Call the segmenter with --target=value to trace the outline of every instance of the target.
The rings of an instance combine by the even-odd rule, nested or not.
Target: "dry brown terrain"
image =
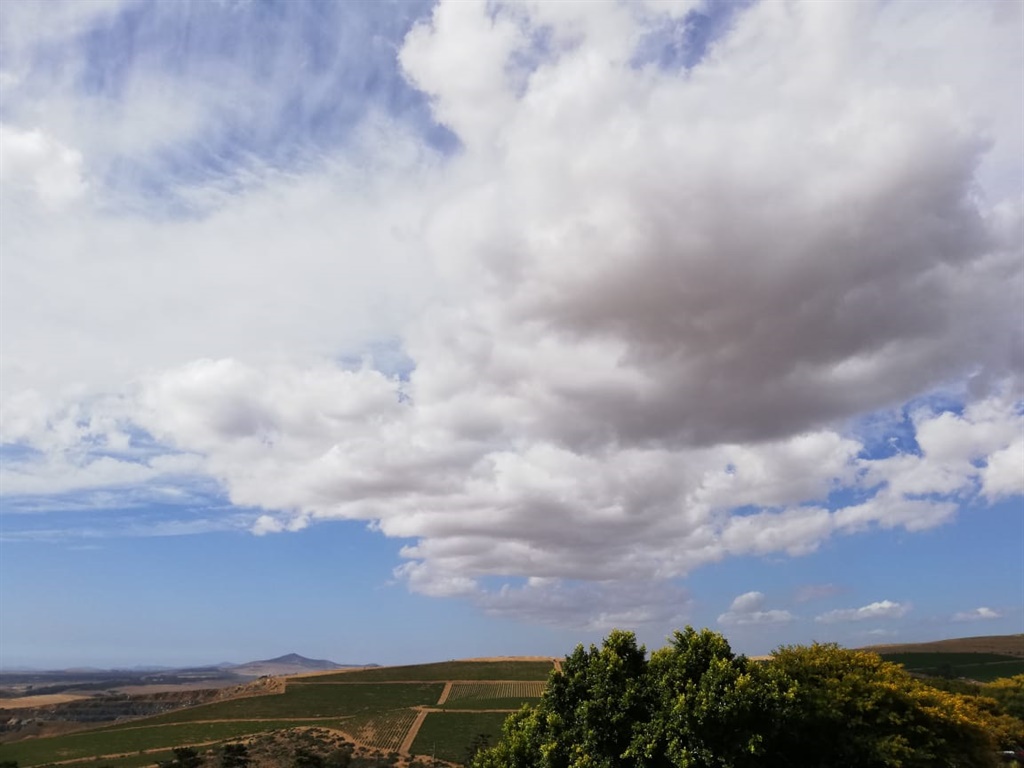
[[[867,646],[860,650],[869,650],[879,653],[928,653],[933,652],[956,653],[990,653],[1024,658],[1024,633],[1013,635],[984,636],[957,638],[921,643],[899,644],[890,644]]]
[[[85,694],[45,694],[47,695],[28,696],[13,698],[0,698],[0,710],[15,709],[24,709],[48,706],[73,701],[90,698],[90,696]]]

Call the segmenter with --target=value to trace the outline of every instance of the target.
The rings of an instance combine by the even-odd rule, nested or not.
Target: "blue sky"
[[[1024,631],[1024,133],[1018,3],[612,3],[15,1],[0,13],[0,666],[198,664],[297,653],[344,662],[392,663],[485,655],[562,654],[617,627],[634,629],[651,648],[684,623],[717,628],[748,654],[815,639],[864,644]]]

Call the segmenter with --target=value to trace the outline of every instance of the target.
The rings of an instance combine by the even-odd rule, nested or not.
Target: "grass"
[[[344,716],[383,711],[419,705],[436,703],[443,689],[441,683],[397,685],[314,685],[306,683],[289,682],[284,693],[238,699],[198,706],[134,722],[140,724],[178,723],[205,720],[250,720],[258,718],[274,718],[295,717],[299,718]]]
[[[554,663],[547,661],[496,661],[492,662],[450,661],[430,664],[363,669],[304,678],[302,682],[308,684],[348,682],[417,682],[467,680],[490,681],[512,680],[521,681],[546,681]]]
[[[936,667],[944,665],[956,666],[984,664],[999,662],[1008,662],[1016,660],[1004,655],[984,653],[932,652],[904,652],[900,653],[886,653],[880,654],[885,660],[904,665],[909,669],[914,669],[926,667]]]
[[[962,677],[981,682],[990,682],[1000,678],[1011,677],[1015,675],[1024,674],[1024,660],[1008,660],[1008,661],[974,665],[968,664],[955,668],[954,673],[957,677]]]
[[[863,648],[884,655],[910,653],[940,652],[945,653],[987,653],[1024,658],[1024,634],[981,636],[948,639],[922,643],[875,645]]]
[[[476,736],[484,733],[488,736],[490,745],[494,745],[500,738],[504,721],[508,715],[503,713],[457,713],[431,712],[425,719],[412,746],[412,754],[433,756],[439,759],[461,763],[465,760],[467,747]]]
[[[0,746],[0,761],[14,760],[23,768],[79,758],[92,758],[104,755],[116,755],[156,749],[216,742],[250,734],[302,725],[302,721],[258,722],[239,721],[226,723],[190,723],[173,725],[95,730],[42,739],[30,739]],[[155,764],[155,756],[149,755],[143,764]]]
[[[1024,660],[1000,654],[980,653],[937,652],[902,652],[881,654],[884,660],[903,665],[908,671],[940,677],[962,677],[983,682],[1024,673]]]

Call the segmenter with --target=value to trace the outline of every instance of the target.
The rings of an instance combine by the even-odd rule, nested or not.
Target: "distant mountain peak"
[[[296,653],[290,653],[275,658],[251,661],[241,664],[233,665],[229,668],[234,674],[253,675],[280,675],[297,674],[309,671],[324,671],[344,668],[346,666],[326,659],[312,659]]]
[[[315,659],[311,659],[296,653],[290,653],[271,659],[259,661],[253,663],[276,664],[287,664],[301,666],[306,666],[318,668],[341,666],[329,660]]]

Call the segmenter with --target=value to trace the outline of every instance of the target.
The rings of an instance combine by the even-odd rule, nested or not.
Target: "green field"
[[[204,720],[249,720],[259,718],[275,718],[294,717],[301,718],[346,716],[436,703],[444,687],[442,683],[421,683],[382,685],[312,685],[305,682],[289,682],[285,693],[238,699],[199,706],[145,719],[144,724],[193,722]]]
[[[988,682],[1001,677],[1009,677],[1019,674],[1024,674],[1024,659],[997,654],[985,653],[925,652],[900,652],[902,653],[880,654],[886,661],[900,664],[911,672],[940,677],[965,678],[982,682]]]
[[[465,760],[467,747],[475,737],[482,734],[488,736],[490,745],[495,744],[500,738],[504,721],[508,715],[501,713],[447,713],[442,712],[428,714],[412,746],[412,753],[460,763]]]
[[[450,661],[430,664],[373,668],[303,678],[303,682],[308,684],[339,682],[451,681],[460,680],[495,681],[509,680],[546,681],[553,667],[552,661],[496,661],[492,662]]]
[[[0,761],[9,760],[17,761],[22,768],[78,758],[91,758],[104,755],[119,755],[147,750],[222,741],[249,734],[303,725],[303,721],[244,721],[224,723],[189,723],[173,725],[144,726],[138,721],[131,727],[109,728],[48,738],[30,739],[0,746]],[[143,764],[151,764],[156,762],[152,755]],[[309,724],[323,725],[323,721]]]
[[[467,710],[504,710],[499,712],[448,712],[438,709],[426,717],[412,752],[460,762],[473,738],[489,733],[492,744],[499,736],[504,719],[525,702],[537,701],[553,666],[551,661],[456,662],[368,669],[288,680],[284,692],[218,702],[60,736],[31,739],[0,745],[0,760],[17,761],[22,768],[72,761],[80,768],[97,759],[116,768],[141,768],[169,758],[170,747],[218,743],[257,734],[304,726],[332,727],[369,748],[396,753],[415,720],[419,707],[435,707],[448,682],[453,683],[444,709]]]

